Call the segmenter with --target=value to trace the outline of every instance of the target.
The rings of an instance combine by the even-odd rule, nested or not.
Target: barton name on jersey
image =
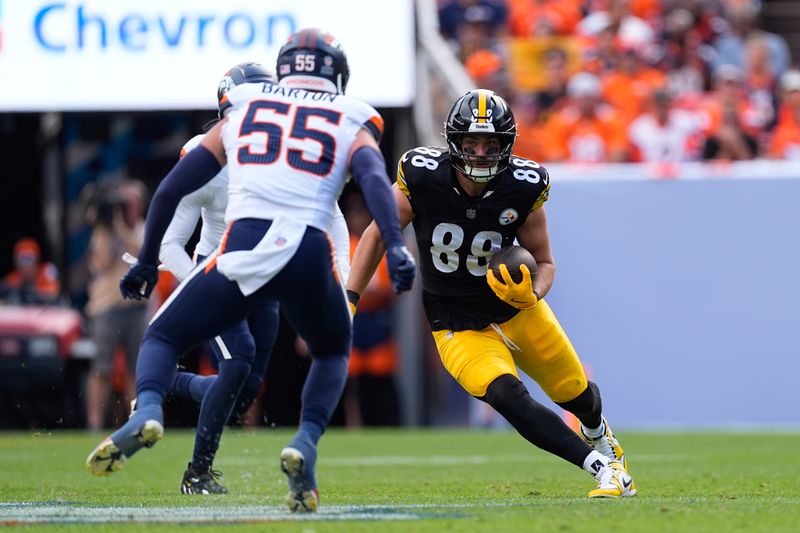
[[[534,161],[512,155],[508,167],[492,179],[480,196],[469,197],[459,185],[446,148],[432,147],[418,147],[405,153],[399,162],[397,178],[399,188],[408,197],[414,213],[413,225],[418,245],[423,284],[423,302],[427,317],[433,330],[480,330],[492,323],[502,323],[513,317],[518,310],[497,298],[485,281],[488,260],[495,251],[513,243],[518,229],[524,222],[529,212],[541,207],[548,197],[550,186],[547,170]]]

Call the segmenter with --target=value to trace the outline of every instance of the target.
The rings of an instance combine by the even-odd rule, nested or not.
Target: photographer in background
[[[142,183],[134,180],[114,180],[103,183],[93,194],[87,214],[93,228],[88,251],[88,264],[91,275],[86,312],[91,321],[90,330],[96,346],[96,354],[92,361],[86,392],[87,408],[87,428],[92,431],[99,431],[105,427],[105,419],[110,396],[116,349],[121,346],[124,350],[126,363],[124,393],[126,410],[131,399],[135,397],[133,376],[139,344],[147,324],[147,304],[145,300],[123,300],[119,290],[119,281],[128,270],[128,266],[121,258],[125,252],[136,254],[141,246],[144,232],[144,213],[146,190]]]

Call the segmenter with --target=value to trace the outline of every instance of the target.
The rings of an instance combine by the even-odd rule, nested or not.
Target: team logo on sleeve
[[[499,220],[500,225],[508,225],[516,221],[519,217],[518,212],[511,208],[507,208],[500,213]]]

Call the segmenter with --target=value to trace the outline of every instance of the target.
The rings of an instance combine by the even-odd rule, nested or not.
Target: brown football
[[[522,279],[522,274],[519,269],[520,265],[525,264],[530,271],[532,280],[534,279],[537,272],[537,267],[535,259],[529,251],[523,247],[514,245],[510,245],[502,248],[492,255],[488,265],[492,270],[495,276],[499,281],[503,282],[499,267],[501,264],[505,264],[513,281],[518,284]]]

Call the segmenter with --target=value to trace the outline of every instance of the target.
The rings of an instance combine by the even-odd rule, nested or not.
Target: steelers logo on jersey
[[[508,225],[516,221],[519,217],[518,213],[515,209],[509,208],[505,208],[501,213],[498,220],[501,225]]]

